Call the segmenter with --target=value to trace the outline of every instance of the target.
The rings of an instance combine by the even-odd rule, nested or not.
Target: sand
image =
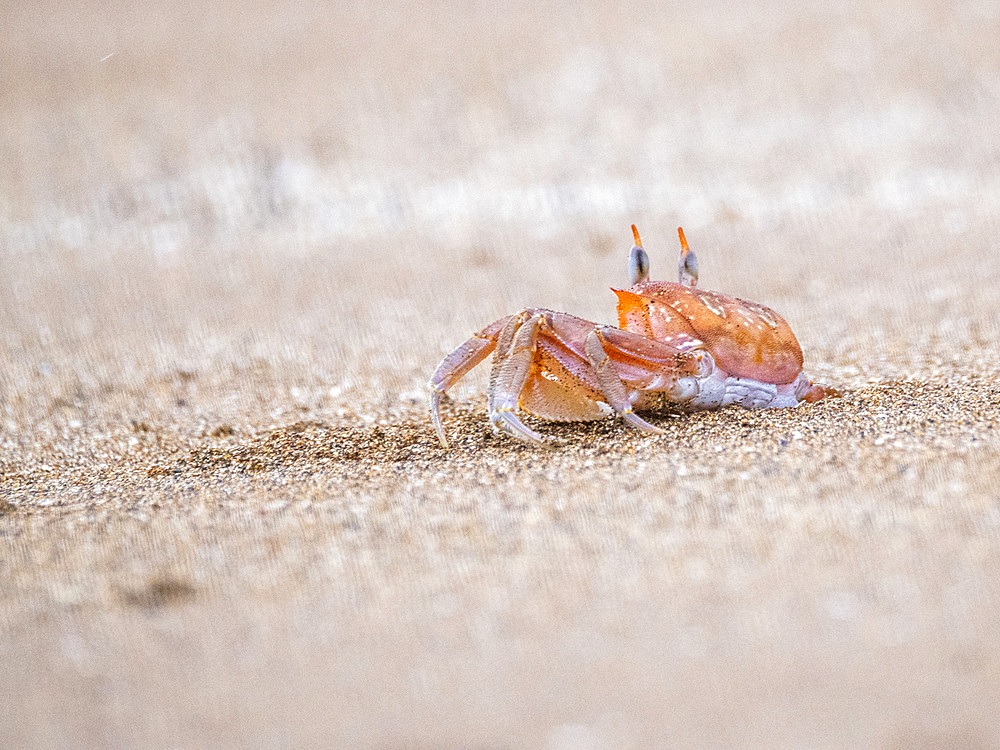
[[[994,747],[1000,744],[1000,175],[1000,17],[994,3],[711,4],[623,9],[609,3],[375,7],[302,3],[119,5],[79,1],[5,8],[0,17],[0,457],[0,739],[3,747]],[[653,417],[665,435],[641,435],[612,420],[576,426],[530,422],[560,446],[540,451],[491,434],[485,416],[485,366],[454,389],[444,411],[450,451],[435,442],[424,385],[441,357],[481,325],[530,305],[613,322],[613,286],[625,285],[631,222],[641,228],[655,277],[670,277],[680,223],[701,259],[701,284],[776,308],[797,331],[811,375],[837,395],[801,409]]]

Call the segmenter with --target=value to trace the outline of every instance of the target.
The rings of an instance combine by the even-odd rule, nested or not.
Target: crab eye
[[[696,255],[692,252],[689,252],[684,258],[684,267],[688,274],[695,278],[698,278],[698,263]]]
[[[641,246],[636,245],[631,248],[629,263],[629,269],[631,284],[634,285],[643,281],[649,276],[649,261],[647,253]]]

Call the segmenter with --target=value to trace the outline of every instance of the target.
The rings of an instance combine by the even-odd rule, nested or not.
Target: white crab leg
[[[442,447],[447,449],[449,445],[446,436],[440,414],[440,399],[443,391],[432,390],[430,397],[431,415],[433,425]]]
[[[516,414],[519,398],[531,372],[539,330],[544,319],[544,314],[525,311],[508,322],[499,338],[491,371],[489,393],[489,418],[495,430],[504,432],[526,442],[541,446],[547,446],[540,435],[523,424]]]
[[[594,367],[598,381],[611,407],[629,424],[639,430],[661,434],[662,430],[639,417],[634,412],[625,387],[602,345],[599,329],[595,329],[588,334],[585,343],[585,353],[590,363]]]

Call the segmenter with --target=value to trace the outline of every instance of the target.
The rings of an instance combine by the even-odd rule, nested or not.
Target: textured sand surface
[[[52,747],[1000,747],[1000,13],[995,3],[710,3],[619,8],[610,2],[425,5],[169,3],[10,3],[0,14],[0,675],[0,745]],[[801,409],[656,418],[666,435],[642,436],[611,420],[587,425],[532,424],[563,446],[546,452],[492,436],[485,422],[486,367],[455,388],[444,412],[453,450],[438,447],[426,411],[424,383],[441,357],[484,323],[527,306],[544,306],[611,323],[635,222],[642,230],[655,277],[670,277],[681,223],[702,262],[701,285],[761,301],[788,318],[805,349],[807,371],[839,396]]]

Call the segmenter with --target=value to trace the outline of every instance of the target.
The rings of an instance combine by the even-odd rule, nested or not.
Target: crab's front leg
[[[604,345],[606,342],[600,326],[588,334],[585,343],[585,352],[590,363],[594,367],[598,381],[611,407],[628,423],[639,430],[662,434],[662,430],[647,422],[634,413],[626,388],[611,359]]]
[[[613,408],[632,426],[647,430],[652,426],[633,413],[632,408],[649,402],[647,396],[653,396],[652,405],[660,405],[664,399],[672,403],[682,403],[698,393],[700,380],[709,375],[713,365],[711,355],[697,348],[698,341],[683,333],[675,334],[667,340],[656,339],[634,332],[610,326],[597,326],[587,339],[587,355],[595,368],[603,390]]]

